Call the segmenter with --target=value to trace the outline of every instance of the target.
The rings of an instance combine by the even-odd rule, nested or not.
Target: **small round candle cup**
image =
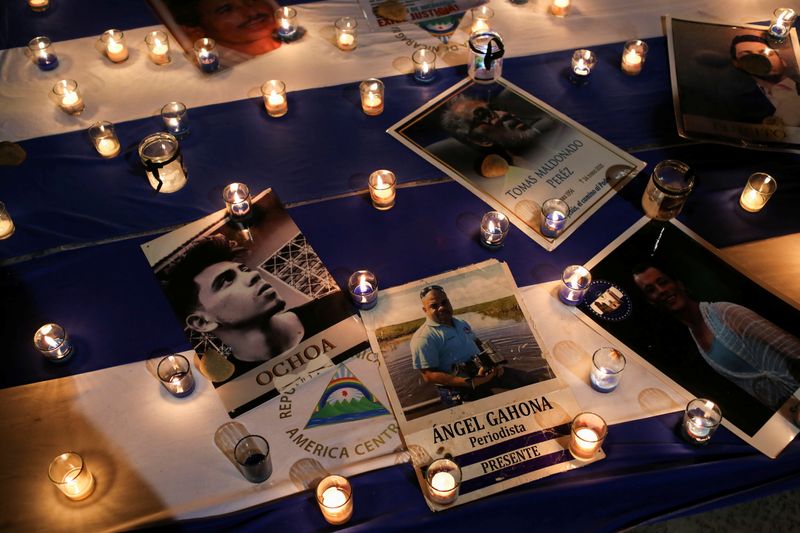
[[[611,347],[602,347],[594,352],[592,359],[592,367],[590,377],[592,387],[599,392],[606,393],[613,391],[618,387],[626,364],[626,359],[622,353],[616,349]]]
[[[681,427],[682,436],[689,442],[693,444],[704,444],[708,442],[720,424],[722,419],[722,413],[720,407],[714,402],[707,399],[697,398],[690,401],[686,406]]]
[[[434,80],[436,76],[436,69],[435,65],[436,61],[436,53],[430,50],[421,48],[415,51],[412,55],[412,60],[414,67],[414,79],[419,82],[424,83],[428,83]]]
[[[337,47],[341,50],[346,51],[351,51],[357,48],[358,41],[357,34],[357,20],[351,17],[342,17],[335,22],[336,40]]]
[[[588,269],[581,265],[571,265],[566,267],[562,274],[562,283],[559,289],[559,298],[564,304],[572,306],[578,305],[583,301],[586,291],[591,283],[592,277]]]
[[[39,36],[30,40],[27,46],[32,61],[41,71],[49,71],[55,69],[58,65],[58,60],[56,55],[54,46],[48,37],[43,36]]]
[[[571,64],[570,79],[573,84],[580,85],[588,83],[591,72],[597,62],[597,56],[590,50],[584,49],[574,50],[571,60]]]
[[[434,460],[429,466],[425,473],[426,486],[428,498],[433,502],[442,505],[448,505],[453,503],[458,497],[462,475],[460,467],[452,460],[445,458]]]
[[[768,174],[759,172],[753,174],[749,177],[740,197],[740,206],[745,210],[749,212],[757,212],[762,209],[777,189],[777,183],[775,179]]]
[[[4,203],[0,202],[0,240],[7,239],[12,236],[15,230],[15,226],[12,219],[5,206]]]
[[[92,124],[87,131],[92,143],[94,147],[101,156],[105,158],[112,158],[116,156],[120,153],[121,145],[119,140],[115,132],[114,125],[106,121],[100,121]]]
[[[189,122],[187,109],[186,105],[180,102],[170,102],[161,107],[161,116],[167,131],[179,139],[185,136],[189,133]]]
[[[394,173],[385,169],[381,169],[372,172],[368,179],[368,184],[371,198],[374,208],[381,210],[386,210],[390,209],[394,206],[396,197],[396,177]]]
[[[172,193],[178,191],[186,185],[188,178],[186,171],[183,165],[183,159],[180,152],[178,140],[172,135],[168,133],[154,133],[144,138],[139,144],[138,152],[150,184],[157,192],[166,193]]]
[[[153,63],[157,65],[162,65],[170,63],[171,59],[170,53],[169,40],[167,35],[164,31],[156,30],[149,33],[145,36],[145,42],[147,46],[150,58]]]
[[[695,184],[694,172],[686,164],[676,160],[665,160],[656,164],[643,194],[642,201],[642,207],[646,215],[656,220],[667,221],[677,216],[680,212]]]
[[[492,84],[502,76],[503,52],[502,38],[499,33],[492,31],[484,31],[471,34],[468,41],[469,54],[468,65],[468,75],[476,84]]]
[[[550,13],[557,17],[563,17],[567,16],[571,8],[571,0],[553,0],[549,8]]]
[[[569,450],[574,458],[580,460],[592,460],[600,449],[607,434],[607,425],[603,418],[594,413],[588,412],[582,412],[575,417],[572,422],[571,427]]]
[[[66,452],[61,454],[52,460],[49,466],[48,473],[49,478],[56,487],[69,498],[73,500],[82,500],[91,495],[95,487],[95,481],[93,475],[86,466],[82,458],[78,453],[72,452]]]
[[[644,41],[638,40],[632,40],[625,43],[621,59],[621,69],[625,74],[633,76],[639,75],[642,71],[648,49],[647,45]]]
[[[194,389],[195,383],[189,361],[183,356],[179,354],[172,354],[165,357],[158,363],[157,370],[157,374],[164,388],[171,394],[176,397],[184,397],[189,395]]]
[[[355,306],[362,310],[367,310],[372,308],[376,305],[378,296],[378,283],[375,274],[367,270],[360,270],[352,273],[348,280],[348,289]]]
[[[81,114],[85,110],[85,105],[79,90],[76,80],[65,79],[57,82],[53,87],[50,94],[51,98],[65,113],[76,116]]]
[[[362,109],[365,114],[371,116],[375,116],[379,115],[383,112],[384,108],[385,89],[382,81],[375,78],[370,78],[361,82],[359,86]]]
[[[251,210],[251,205],[252,201],[249,189],[246,184],[234,182],[226,186],[223,191],[223,198],[226,204],[226,208],[232,217],[243,217],[249,214]]]
[[[33,340],[35,348],[49,361],[59,363],[66,362],[72,355],[74,351],[73,345],[68,336],[66,329],[58,324],[53,323],[49,323],[40,327],[35,333]]]
[[[286,93],[286,87],[283,81],[277,80],[269,80],[262,85],[261,90],[265,107],[269,116],[276,118],[284,116],[288,111],[288,103]]]
[[[247,435],[239,440],[234,449],[234,456],[238,468],[244,477],[249,481],[253,483],[260,483],[268,479],[271,475],[273,471],[268,441],[259,435]]]
[[[470,34],[485,32],[491,30],[491,24],[490,22],[494,15],[494,11],[486,5],[481,5],[481,6],[470,9],[470,12],[472,19],[470,30]]]
[[[316,498],[321,511],[326,521],[333,525],[340,525],[349,521],[353,513],[353,497],[352,488],[348,480],[342,476],[334,475],[329,475],[321,480],[317,486],[316,491]]]
[[[117,63],[121,63],[128,59],[129,54],[124,35],[122,31],[115,29],[111,29],[106,31],[101,35],[100,40],[101,48],[110,61]]]
[[[43,12],[47,10],[50,6],[50,0],[28,0],[28,5],[31,10],[35,12]]]
[[[194,52],[199,66],[204,73],[209,74],[216,72],[219,68],[220,64],[215,40],[210,38],[201,38],[194,42]]]
[[[787,37],[797,17],[797,13],[794,9],[783,7],[775,9],[768,31],[770,37],[775,40],[782,41]]]
[[[556,198],[545,200],[541,207],[541,212],[542,216],[540,229],[543,236],[554,239],[560,235],[566,227],[567,216],[569,211],[568,205],[563,200]]]
[[[509,229],[509,220],[503,213],[496,211],[488,211],[482,218],[480,226],[480,241],[483,246],[489,249],[494,250],[498,249],[503,246],[505,238]]]
[[[296,10],[290,7],[281,7],[275,11],[275,18],[277,26],[277,34],[280,39],[289,40],[295,38],[298,30],[297,19],[297,14]]]

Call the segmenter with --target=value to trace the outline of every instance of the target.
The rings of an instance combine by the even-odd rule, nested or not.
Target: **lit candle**
[[[624,73],[628,75],[637,75],[641,73],[648,48],[647,44],[640,40],[627,41],[624,47],[621,62],[621,68]]]
[[[179,102],[169,102],[162,107],[161,112],[162,119],[168,132],[177,137],[182,137],[189,133],[189,124],[186,104]]]
[[[569,449],[574,458],[581,460],[590,460],[597,454],[605,438],[607,430],[607,425],[601,416],[588,412],[584,412],[577,415],[573,420],[571,426],[571,435]]]
[[[251,209],[251,198],[249,188],[244,183],[231,183],[224,188],[223,193],[223,198],[226,203],[227,210],[233,217],[242,217],[247,215]]]
[[[58,60],[51,42],[46,36],[39,36],[31,40],[28,44],[28,48],[30,52],[32,61],[36,64],[39,69],[43,71],[49,71],[55,69],[58,65]]]
[[[606,393],[613,391],[618,387],[626,362],[624,355],[616,349],[609,347],[604,347],[595,351],[592,360],[592,368],[590,376],[590,380],[593,388],[599,392]]]
[[[72,452],[66,452],[56,457],[50,464],[48,473],[51,481],[56,486],[69,498],[73,500],[81,500],[86,498],[91,495],[95,487],[95,481],[93,476],[84,463],[82,458],[79,454]]]
[[[469,54],[468,65],[468,76],[477,83],[484,84],[493,83],[502,76],[502,68],[504,52],[504,48],[501,36],[496,32],[490,30],[472,34],[468,41]]]
[[[115,138],[103,138],[98,141],[97,146],[97,150],[102,156],[107,157],[114,157],[119,153],[120,149],[120,145]]]
[[[480,228],[481,244],[485,247],[493,250],[502,247],[509,228],[509,223],[508,219],[503,213],[496,211],[488,211],[482,218]]]
[[[357,46],[357,21],[350,17],[342,17],[335,22],[337,44],[338,48],[344,51],[349,51],[354,50]]]
[[[568,13],[571,7],[571,0],[553,0],[550,9],[551,14],[557,17],[565,17]]]
[[[765,173],[754,173],[749,177],[740,197],[740,206],[745,210],[751,212],[759,212],[765,205],[777,188],[777,182],[773,177]]]
[[[470,30],[471,34],[483,32],[490,30],[490,20],[494,14],[493,10],[486,5],[477,7],[470,10],[472,17],[472,22]]]
[[[28,0],[28,4],[31,10],[38,12],[44,11],[49,8],[50,0]]]
[[[332,525],[340,525],[345,523],[350,520],[353,512],[353,506],[352,489],[347,479],[341,476],[335,475],[329,475],[321,480],[316,489],[316,493],[318,504],[325,520]]]
[[[580,265],[571,265],[566,267],[562,274],[562,284],[559,290],[559,298],[564,304],[574,306],[581,303],[590,284],[592,279],[591,274],[586,268]]]
[[[592,70],[597,61],[597,57],[592,51],[584,49],[579,49],[574,52],[572,58],[570,79],[574,84],[581,85],[588,82]]]
[[[204,73],[209,74],[217,71],[220,65],[219,61],[219,57],[216,51],[216,42],[210,38],[200,38],[194,44],[195,53],[199,66]]]
[[[364,113],[370,116],[376,116],[382,114],[384,107],[384,85],[379,79],[371,78],[361,82],[359,87],[361,96],[362,109]]]
[[[426,49],[417,49],[412,56],[412,61],[414,65],[414,77],[416,81],[427,83],[434,79],[436,70],[435,67],[436,55],[433,51]]]
[[[771,38],[781,41],[788,35],[797,17],[797,13],[794,9],[782,7],[775,10],[773,15],[773,19],[769,28],[769,34]]]
[[[101,41],[105,47],[105,51],[108,58],[113,62],[117,63],[122,62],[128,59],[128,50],[124,38],[123,32],[113,29],[111,30],[107,30],[101,37]]]
[[[164,388],[171,394],[176,397],[184,397],[188,395],[193,391],[195,384],[190,364],[186,358],[179,354],[173,354],[165,357],[160,361],[157,367],[157,374]]]
[[[715,402],[705,399],[697,398],[688,403],[684,413],[682,428],[684,438],[692,444],[704,444],[709,441],[715,431],[721,422],[722,418],[721,410]]]
[[[68,360],[73,352],[73,346],[67,335],[66,329],[59,325],[54,323],[49,323],[40,327],[36,332],[33,340],[35,348],[48,360],[52,362],[64,362]]]
[[[277,118],[285,115],[288,111],[288,102],[286,96],[286,88],[284,82],[277,80],[269,80],[262,85],[261,90],[266,110],[269,116]]]
[[[388,170],[382,169],[374,172],[369,176],[368,183],[372,202],[374,207],[380,210],[387,210],[393,207],[395,203],[396,194],[395,190],[396,180],[395,174]]]
[[[51,97],[60,108],[68,114],[74,115],[78,115],[84,110],[85,106],[79,92],[77,82],[73,80],[59,80],[53,87],[51,93]]]
[[[540,228],[542,235],[548,238],[556,238],[563,232],[566,226],[567,214],[569,209],[566,203],[562,200],[556,198],[547,200],[543,203],[541,208],[542,214],[542,220]]]
[[[427,484],[428,497],[431,501],[440,505],[448,505],[454,502],[458,495],[462,476],[460,467],[452,460],[444,458],[432,462],[425,473],[425,477]]]
[[[159,65],[168,64],[171,60],[169,52],[169,43],[168,38],[165,32],[158,30],[148,33],[145,40],[149,50],[149,56],[153,63]]]
[[[140,158],[144,166],[148,180],[152,187],[160,193],[171,193],[179,190],[189,181],[183,165],[183,159],[179,149],[179,143],[173,135],[166,133],[155,133],[144,138],[140,143],[138,149]]]
[[[115,157],[120,151],[120,145],[112,123],[105,121],[93,123],[88,129],[88,134],[95,148],[102,157]]]
[[[13,234],[15,230],[15,226],[4,204],[0,201],[0,240],[9,238]]]
[[[357,308],[364,310],[368,310],[374,307],[377,303],[378,291],[378,285],[376,275],[367,270],[360,270],[353,273],[348,280],[348,288],[352,299]]]
[[[296,37],[297,29],[297,14],[296,10],[290,7],[281,7],[275,11],[275,18],[278,24],[278,37],[285,40],[290,40]]]

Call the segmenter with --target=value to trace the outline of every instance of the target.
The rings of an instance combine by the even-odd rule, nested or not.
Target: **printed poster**
[[[645,163],[617,148],[559,112],[503,79],[492,85],[478,85],[467,78],[390,128],[389,133],[499,211],[503,212],[514,225],[547,250],[553,250],[644,168]],[[555,197],[567,203],[562,233],[554,237],[548,232],[542,233],[542,203]]]
[[[393,26],[404,23],[415,23],[428,30],[435,36],[437,32],[450,35],[456,28],[464,13],[470,9],[485,3],[485,0],[358,0],[370,26],[375,29]]]

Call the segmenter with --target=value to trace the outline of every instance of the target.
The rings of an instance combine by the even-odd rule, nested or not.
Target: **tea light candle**
[[[428,497],[431,501],[440,505],[448,505],[454,502],[457,498],[460,486],[462,474],[459,466],[453,461],[446,458],[434,460],[425,473],[425,477],[427,484]]]
[[[63,493],[69,498],[73,500],[82,500],[91,495],[95,487],[95,481],[93,475],[86,466],[81,456],[74,452],[65,452],[54,458],[49,467],[48,474],[51,481]]]
[[[95,148],[101,156],[108,158],[114,157],[119,154],[121,146],[116,134],[114,130],[114,126],[110,122],[103,121],[92,124],[89,128],[88,133],[90,138]]]
[[[557,17],[564,17],[568,14],[571,7],[571,0],[554,0],[550,6],[550,10],[551,14]]]
[[[342,17],[336,21],[335,25],[336,35],[336,42],[339,49],[345,51],[349,51],[354,50],[357,46],[357,21],[350,17]]]
[[[216,48],[216,44],[213,38],[200,38],[194,44],[194,49],[198,64],[203,72],[207,74],[215,72],[219,69],[219,57]]]
[[[369,177],[368,182],[370,192],[370,196],[374,207],[380,210],[387,210],[393,207],[395,203],[396,193],[395,189],[396,181],[395,173],[385,169],[381,169],[373,172]]]
[[[753,173],[749,178],[740,196],[740,204],[743,209],[749,212],[757,212],[761,210],[777,189],[777,183],[775,179],[767,173]]]
[[[571,265],[566,267],[562,274],[562,284],[559,290],[559,297],[562,302],[567,305],[575,306],[581,303],[590,284],[592,279],[591,274],[586,268],[580,265]]]
[[[127,46],[126,46],[123,32],[115,29],[105,31],[101,38],[101,40],[108,58],[113,62],[118,63],[127,60],[129,55]]]
[[[625,74],[633,76],[641,73],[648,49],[647,44],[640,40],[632,40],[625,43],[621,61],[621,69]]]
[[[165,357],[160,361],[157,367],[157,374],[164,388],[171,394],[176,397],[184,397],[188,395],[193,391],[195,384],[190,364],[188,360],[183,356],[179,354],[173,354]]]
[[[162,119],[168,132],[177,137],[182,137],[189,133],[189,126],[188,113],[186,105],[180,102],[169,102],[162,107],[161,112]]]
[[[167,33],[157,30],[146,34],[145,41],[149,51],[149,56],[152,62],[157,65],[163,65],[171,62],[169,43]]]
[[[597,57],[592,51],[585,49],[581,49],[574,51],[571,61],[571,74],[570,78],[573,83],[578,84],[583,84],[588,82],[591,72],[597,61]]]
[[[509,220],[503,213],[496,211],[488,211],[482,218],[480,228],[481,244],[485,247],[493,250],[502,247],[509,228]]]
[[[232,217],[242,217],[248,214],[251,209],[251,198],[249,190],[246,184],[234,182],[226,186],[223,191],[223,198],[226,204],[226,208]]]
[[[35,348],[48,360],[52,362],[64,362],[68,360],[73,352],[73,346],[67,335],[66,329],[59,325],[54,323],[49,323],[40,327],[36,332],[33,340]]]
[[[769,35],[774,39],[781,41],[788,35],[797,17],[796,10],[789,8],[782,7],[775,10],[773,16],[769,29]]]
[[[706,399],[697,398],[688,403],[684,413],[682,428],[682,433],[685,439],[693,444],[705,444],[712,436],[721,422],[722,418],[721,408],[714,402]]]
[[[412,56],[412,60],[414,67],[414,79],[419,82],[426,83],[431,82],[435,77],[436,70],[435,66],[436,56],[435,52],[427,49],[417,49]]]
[[[493,10],[486,5],[484,5],[471,9],[470,11],[472,18],[472,23],[470,29],[470,34],[478,33],[487,31],[491,29],[490,25],[490,21],[494,14]]]
[[[57,82],[53,87],[50,95],[53,100],[65,113],[73,115],[79,115],[85,109],[85,105],[80,95],[79,89],[76,81],[65,79]]]
[[[0,241],[9,238],[13,234],[15,230],[15,226],[12,219],[5,206],[1,201],[0,204]]]
[[[290,7],[281,7],[275,11],[275,17],[278,27],[277,33],[279,38],[284,39],[290,39],[296,36],[297,30],[297,14],[296,10]]]
[[[556,238],[563,232],[566,226],[567,215],[569,211],[567,203],[560,199],[555,198],[547,200],[543,203],[541,209],[542,215],[542,219],[540,228],[542,235],[548,238]]]
[[[348,288],[352,299],[357,308],[364,310],[368,310],[374,307],[377,303],[378,291],[378,284],[375,274],[367,270],[360,270],[353,273],[348,280]]]
[[[269,116],[277,118],[285,115],[288,111],[288,102],[286,96],[286,88],[284,82],[277,80],[269,80],[262,86],[261,90],[266,110]]]
[[[316,495],[319,507],[326,521],[333,525],[340,525],[345,523],[350,520],[353,512],[353,506],[352,489],[348,480],[342,476],[334,475],[329,475],[321,480],[316,489]]]
[[[34,37],[28,44],[28,47],[32,60],[41,71],[49,71],[55,69],[58,65],[58,60],[50,39],[44,36]]]
[[[379,79],[371,78],[361,82],[360,89],[362,108],[363,112],[370,116],[376,116],[382,114],[384,107],[384,84]]]
[[[607,434],[607,425],[603,418],[596,414],[589,412],[584,412],[577,415],[572,421],[569,450],[575,459],[582,460],[589,460],[595,457],[600,448]]]
[[[28,4],[30,9],[35,12],[41,12],[46,10],[49,8],[50,2],[49,0],[28,0]]]
[[[610,347],[603,347],[594,352],[592,360],[592,367],[590,377],[592,387],[599,392],[606,393],[610,392],[616,389],[620,382],[622,374],[626,364],[626,360],[623,354],[614,348]]]

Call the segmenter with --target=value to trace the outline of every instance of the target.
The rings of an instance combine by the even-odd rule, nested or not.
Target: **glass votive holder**
[[[394,173],[385,169],[380,169],[371,173],[368,179],[369,192],[374,208],[381,210],[386,210],[390,209],[394,206],[396,197],[396,177]]]
[[[568,205],[563,200],[556,198],[545,200],[541,207],[541,212],[542,216],[540,229],[543,236],[550,238],[556,238],[563,232],[566,227],[567,216],[569,211]]]
[[[777,182],[773,177],[765,173],[758,172],[753,174],[749,177],[740,197],[740,204],[743,209],[749,212],[757,212],[761,210],[777,189]]]
[[[348,289],[352,299],[356,307],[363,310],[367,310],[372,308],[376,305],[378,296],[378,283],[375,274],[367,270],[359,270],[350,275],[348,282]]]
[[[562,283],[559,289],[559,298],[564,304],[574,306],[578,305],[583,301],[586,292],[592,280],[591,274],[588,269],[581,265],[570,265],[565,268],[562,274]]]
[[[40,327],[35,333],[33,340],[35,348],[49,361],[59,363],[67,361],[74,352],[74,347],[68,336],[65,328],[55,323],[49,323]]]
[[[567,16],[571,8],[571,0],[553,0],[550,6],[549,10],[551,14],[557,17],[563,17]]]
[[[440,505],[448,505],[452,503],[457,499],[460,487],[462,476],[461,468],[453,460],[446,458],[442,458],[434,461],[429,465],[425,473],[426,486],[428,497],[431,501]]]
[[[481,6],[470,9],[472,20],[470,30],[470,34],[480,33],[488,31],[491,29],[491,25],[490,20],[493,18],[494,14],[493,10],[486,5],[481,5]]]
[[[414,68],[414,79],[419,82],[426,83],[431,82],[436,76],[436,69],[435,65],[436,59],[436,53],[428,49],[420,48],[415,51],[412,55],[412,60]]]
[[[48,37],[43,36],[39,36],[30,40],[27,46],[33,63],[42,71],[49,71],[55,69],[58,65],[58,61],[53,44]]]
[[[358,43],[357,34],[357,20],[351,17],[341,17],[335,22],[336,40],[337,47],[341,50],[346,51],[350,51],[356,48]]]
[[[161,117],[168,132],[178,138],[182,138],[189,133],[189,122],[186,105],[180,102],[170,102],[161,107]]]
[[[296,10],[290,7],[281,7],[275,11],[275,18],[277,26],[277,35],[279,39],[286,40],[291,40],[296,38],[298,29],[297,16]]]
[[[11,237],[15,230],[15,226],[12,219],[5,206],[1,201],[0,204],[0,241]]]
[[[252,200],[249,189],[246,184],[235,182],[226,186],[223,191],[223,198],[226,204],[226,207],[230,215],[234,217],[243,217],[250,213]]]
[[[704,444],[708,442],[720,424],[722,419],[722,413],[720,407],[714,402],[707,399],[697,398],[690,401],[686,406],[683,418],[682,429],[682,435],[689,442],[695,444]]]
[[[570,81],[574,84],[581,85],[588,83],[591,72],[597,62],[597,56],[591,50],[585,49],[574,50],[571,61]]]
[[[239,440],[234,449],[234,456],[238,468],[244,477],[249,481],[253,483],[260,483],[268,479],[272,473],[272,466],[269,445],[266,439],[258,435],[247,435]]]
[[[376,116],[381,114],[384,109],[384,85],[381,80],[374,78],[370,78],[361,82],[359,86],[362,109],[365,114],[371,116]]]
[[[797,17],[797,13],[794,9],[783,7],[775,9],[768,31],[770,37],[779,41],[783,41],[789,33]]]
[[[104,32],[100,37],[101,49],[105,53],[109,60],[115,63],[119,63],[128,59],[129,55],[123,31],[111,29]]]
[[[667,160],[659,162],[654,168],[651,177],[646,187],[642,199],[642,206],[646,215],[655,220],[667,221],[677,216],[680,212],[689,195],[694,187],[694,174],[688,165],[676,160]]]
[[[316,496],[318,504],[325,520],[332,525],[340,525],[345,523],[350,520],[353,512],[353,500],[352,487],[347,479],[338,475],[329,475],[322,479],[317,486],[316,491]]]
[[[604,419],[595,413],[587,412],[581,412],[573,420],[571,424],[569,451],[575,459],[582,460],[592,460],[600,449],[607,434],[607,425]]]
[[[144,138],[139,144],[138,151],[140,158],[145,169],[148,180],[151,185],[157,192],[170,193],[178,191],[187,183],[188,177],[183,164],[183,158],[180,151],[178,140],[172,135],[168,133],[154,133]]]
[[[470,36],[468,42],[469,51],[468,68],[468,75],[475,83],[484,84],[489,84],[494,82],[502,76],[502,67],[504,51],[503,41],[498,32],[485,31],[483,32],[475,33]]]
[[[286,88],[284,82],[277,80],[269,80],[262,85],[261,90],[266,110],[269,116],[275,118],[284,116],[288,111],[288,103],[286,95]]]
[[[156,30],[149,33],[145,36],[145,42],[148,48],[150,60],[157,65],[162,65],[170,63],[171,59],[170,53],[169,40],[167,35],[164,31]]]
[[[93,475],[86,466],[82,458],[78,453],[72,452],[66,452],[59,455],[51,461],[48,471],[49,478],[54,485],[69,498],[73,500],[82,500],[91,495],[95,487],[95,481]]]
[[[179,354],[172,354],[161,359],[157,366],[157,374],[164,388],[171,394],[176,397],[184,397],[190,394],[194,390],[195,383],[189,361],[183,356]]]
[[[505,238],[509,229],[509,220],[503,213],[496,211],[488,211],[482,218],[480,226],[480,241],[483,246],[489,249],[494,250],[498,249],[503,246]]]
[[[72,115],[79,115],[85,110],[85,105],[80,93],[76,80],[65,79],[57,82],[53,87],[50,95],[52,100],[66,113]]]
[[[642,70],[648,49],[647,45],[644,41],[638,40],[630,40],[625,43],[622,54],[621,61],[621,69],[625,74],[633,76],[640,74]]]
[[[28,0],[28,5],[31,10],[35,12],[42,12],[47,10],[50,6],[50,0]]]
[[[610,392],[616,389],[621,379],[626,363],[626,359],[622,353],[613,347],[602,347],[594,352],[592,359],[592,367],[590,375],[590,379],[592,387],[599,392],[606,393]]]
[[[105,121],[100,121],[92,124],[87,130],[93,145],[99,154],[105,158],[111,158],[117,156],[120,152],[121,146],[112,123]]]
[[[200,38],[194,42],[194,50],[197,61],[200,68],[204,73],[208,74],[216,72],[219,68],[220,64],[215,40],[210,38]]]

